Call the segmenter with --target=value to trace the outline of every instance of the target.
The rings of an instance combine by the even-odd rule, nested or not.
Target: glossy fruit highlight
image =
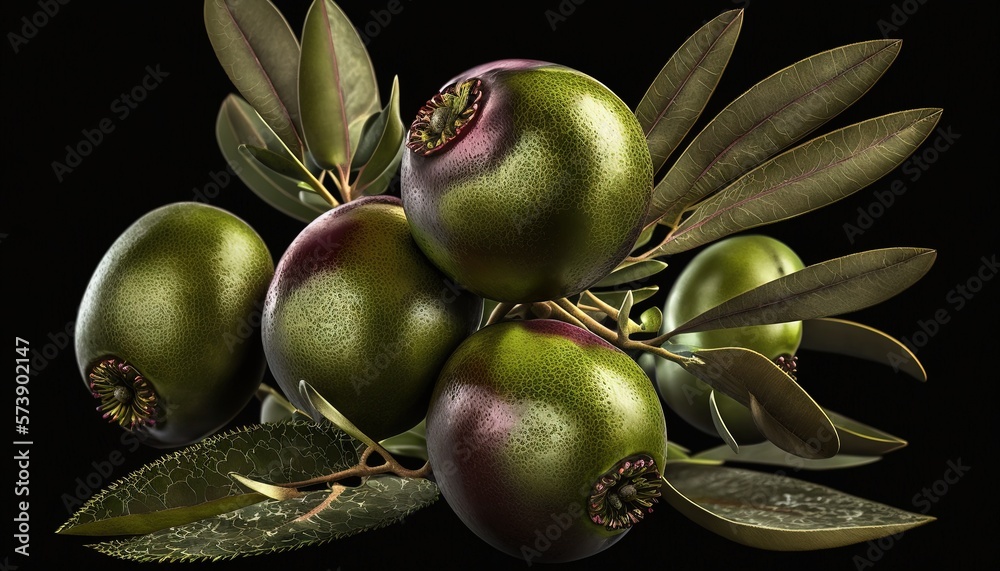
[[[502,60],[470,69],[455,78],[421,109],[409,132],[408,147],[401,164],[401,196],[417,243],[430,259],[448,275],[485,298],[511,302],[542,301],[576,294],[606,275],[628,254],[640,231],[652,192],[652,165],[644,133],[630,109],[607,87],[585,74],[563,66],[531,60]]]
[[[451,351],[479,326],[483,300],[453,284],[425,258],[414,242],[400,200],[389,196],[360,198],[321,215],[300,233],[280,260],[266,299],[262,322],[264,346],[270,368],[283,393],[301,410],[310,410],[299,392],[300,379],[309,382],[316,390],[367,435],[378,440],[406,431],[423,419],[436,377]]]
[[[262,379],[265,363],[257,323],[261,304],[274,270],[273,260],[263,240],[249,225],[229,212],[194,201],[161,206],[140,218],[116,240],[100,262],[85,291],[76,323],[75,346],[78,366],[104,417],[140,434],[145,443],[158,447],[181,446],[208,436],[234,418],[254,394]]]
[[[435,388],[427,419],[427,450],[436,481],[450,506],[469,528],[494,547],[530,563],[576,560],[597,553],[618,541],[630,527],[648,514],[659,493],[659,470],[666,458],[666,426],[657,394],[643,370],[624,353],[588,331],[558,320],[509,321],[484,327],[459,346],[448,361]]]
[[[760,235],[741,235],[721,240],[699,252],[683,270],[672,287],[665,302],[661,332],[667,332],[709,309],[748,290],[804,268],[803,262],[787,245],[771,237]],[[794,366],[794,355],[802,338],[802,323],[792,322],[706,331],[676,335],[670,342],[701,348],[742,347],[754,350],[773,360],[781,359],[789,368]],[[710,386],[671,361],[659,357],[656,372],[657,384],[663,399],[671,409],[689,423],[709,434],[718,435],[709,407]],[[763,440],[746,407],[721,392],[715,392],[716,403],[728,429],[739,443]]]

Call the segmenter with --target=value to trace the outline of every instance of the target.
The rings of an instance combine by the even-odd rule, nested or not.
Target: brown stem
[[[420,469],[412,470],[404,467],[390,454],[380,447],[376,448],[368,446],[356,465],[341,471],[297,482],[274,484],[283,487],[298,488],[338,481],[353,477],[365,478],[376,475],[390,473],[401,477],[418,478],[426,478],[431,472],[430,464],[426,462]],[[378,452],[386,462],[377,466],[368,466],[367,461],[373,452]]]

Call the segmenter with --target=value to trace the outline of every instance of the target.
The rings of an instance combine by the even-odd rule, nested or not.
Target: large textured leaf
[[[230,79],[244,97],[297,157],[304,157],[304,147],[300,138],[297,73],[300,50],[297,38],[280,12],[268,0],[205,0],[204,17],[207,32],[217,57]]]
[[[393,168],[393,164],[398,166],[403,146],[403,141],[406,130],[400,116],[399,101],[399,83],[397,75],[394,79],[389,101],[379,115],[385,119],[381,121],[382,129],[378,135],[377,144],[358,175],[356,186],[359,191],[363,192],[383,175],[388,169]]]
[[[695,137],[655,188],[647,223],[658,220],[672,225],[684,210],[816,129],[858,100],[881,76],[897,55],[901,44],[900,40],[876,40],[844,46],[806,58],[762,80],[726,107]]]
[[[216,515],[264,499],[230,477],[232,472],[254,480],[272,483],[289,483],[337,472],[357,464],[365,446],[334,427],[323,427],[310,422],[285,422],[266,424],[215,436],[171,454],[128,475],[94,496],[58,529],[58,533],[78,535],[108,535],[146,533]]]
[[[768,441],[758,443],[741,445],[737,453],[728,445],[723,445],[700,452],[691,458],[698,460],[710,460],[724,462],[737,462],[788,467],[796,469],[824,470],[854,467],[868,464],[881,460],[880,456],[851,455],[841,452],[832,458],[818,459],[807,459],[788,453]]]
[[[778,156],[746,174],[718,193],[700,204],[656,251],[656,255],[673,254],[691,249],[739,231],[791,218],[822,207],[841,199],[869,185],[894,169],[913,153],[933,130],[941,114],[941,109],[919,109],[891,114],[861,122],[812,140]]]
[[[745,348],[731,347],[727,348],[696,350],[693,355],[702,361],[684,364],[687,370],[717,390],[726,394],[750,409],[755,425],[766,438],[782,449],[805,458],[830,458],[839,452],[839,439],[835,428],[821,407],[790,377],[769,359],[761,354]]]
[[[730,10],[709,21],[690,37],[670,58],[654,80],[634,112],[645,134],[653,163],[654,175],[660,169],[699,117],[715,89],[729,60],[738,37],[743,18],[743,10]]]
[[[779,551],[811,550],[836,547],[858,543],[894,534],[931,522],[934,518],[905,511],[797,479],[743,469],[678,462],[664,466],[664,477],[667,483],[662,489],[663,496],[670,504],[696,523],[726,538],[748,546]]]
[[[434,502],[438,496],[437,486],[429,480],[405,478],[394,476],[379,476],[368,479],[356,488],[333,487],[333,491],[321,490],[310,492],[300,498],[280,501],[268,500],[234,511],[188,524],[125,540],[106,542],[90,546],[103,553],[126,560],[149,562],[220,560],[285,551],[320,544],[368,530],[380,528],[400,520],[409,514]]]
[[[935,250],[899,247],[858,252],[810,266],[757,287],[724,302],[680,325],[666,336],[671,337],[678,334],[698,331],[804,320],[856,311],[879,303],[906,289],[923,276],[933,264],[936,255]]]
[[[381,108],[375,75],[368,53],[355,28],[338,6],[330,0],[315,0],[307,13],[302,35],[302,46],[298,77],[299,98],[304,135],[310,151],[319,165],[325,168],[349,172],[352,150],[357,146],[365,120]]]
[[[304,222],[309,222],[328,209],[328,204],[321,208],[310,207],[297,199],[298,189],[295,182],[276,175],[239,151],[240,145],[252,145],[273,150],[282,148],[272,131],[266,126],[257,113],[247,102],[237,95],[230,95],[224,100],[216,120],[216,137],[221,151],[227,162],[247,186],[265,202],[280,212]]]
[[[815,350],[850,356],[888,365],[921,381],[927,381],[926,371],[918,359],[906,345],[885,333],[866,325],[845,320],[830,318],[817,318],[803,321],[803,333],[800,349]]]

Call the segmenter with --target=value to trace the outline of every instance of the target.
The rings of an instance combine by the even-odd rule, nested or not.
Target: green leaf
[[[869,185],[894,169],[913,153],[933,130],[941,114],[941,109],[920,109],[891,114],[861,122],[812,140],[778,156],[743,176],[723,190],[700,204],[656,251],[656,255],[676,254],[713,241],[733,233],[791,218],[833,203]]]
[[[694,522],[726,538],[751,547],[783,551],[812,550],[843,546],[867,541],[894,534],[931,522],[936,518],[909,512],[840,492],[830,488],[792,478],[743,469],[678,462],[664,466],[664,478],[668,484],[661,489],[665,500]]]
[[[638,105],[635,114],[646,136],[652,159],[654,175],[659,171],[701,114],[715,89],[730,58],[740,30],[743,18],[743,10],[731,10],[721,14],[700,28],[674,53],[661,70]]]
[[[917,248],[889,248],[855,253],[810,266],[754,288],[722,303],[678,326],[668,336],[698,331],[804,320],[856,311],[880,303],[906,289],[923,276],[933,264],[936,254],[934,250]]]
[[[651,239],[656,228],[653,224],[644,228],[637,239],[630,252],[634,252],[638,249],[647,244]]]
[[[216,138],[223,156],[247,187],[268,204],[282,213],[304,222],[309,222],[331,207],[324,201],[322,208],[304,205],[297,198],[298,190],[294,181],[278,175],[263,167],[258,161],[250,159],[238,150],[241,145],[251,145],[272,149],[281,148],[272,131],[267,127],[253,108],[237,95],[230,95],[224,100],[216,120]]]
[[[387,526],[432,503],[438,498],[437,486],[429,480],[383,476],[370,477],[357,487],[336,486],[331,490],[312,491],[300,498],[280,501],[269,500],[234,511],[188,524],[125,540],[106,542],[90,546],[100,552],[121,559],[144,562],[213,561],[278,552],[326,543],[332,540]]]
[[[631,321],[629,317],[634,301],[632,291],[626,291],[617,313],[617,332],[621,339],[627,339],[630,334],[634,332]]]
[[[709,408],[712,421],[716,431],[730,449],[735,453],[740,453],[740,446],[726,424],[718,407],[716,396],[716,391],[712,390],[709,394]]]
[[[658,332],[662,324],[662,311],[657,307],[651,307],[640,313],[640,331],[644,333],[654,333]]]
[[[879,79],[895,58],[901,46],[900,40],[877,40],[848,45],[814,55],[777,72],[755,85],[721,111],[692,141],[654,189],[653,201],[646,219],[647,224],[657,220],[673,225],[683,211],[822,125],[855,102]]]
[[[711,460],[723,462],[737,462],[788,467],[796,469],[823,470],[853,467],[869,464],[880,460],[881,456],[853,455],[844,453],[843,446],[841,452],[831,458],[819,459],[807,459],[788,453],[768,441],[740,446],[738,453],[734,451],[727,445],[723,445],[700,452],[691,458],[698,460]]]
[[[372,448],[379,447],[376,442],[358,428],[342,413],[305,380],[301,380],[298,387],[300,394],[312,407],[317,414],[311,415],[315,418],[324,418],[352,437]]]
[[[827,414],[836,427],[841,443],[841,452],[849,455],[870,456],[881,456],[906,446],[907,442],[897,437],[834,412],[826,409]]]
[[[304,157],[304,147],[300,136],[297,73],[300,50],[298,40],[279,10],[266,0],[205,0],[204,16],[207,33],[217,57],[230,79],[243,96],[298,158]]]
[[[380,441],[380,445],[391,454],[395,456],[403,456],[423,459],[428,460],[426,444],[426,420],[422,420],[417,426],[401,434]]]
[[[360,194],[366,196],[372,196],[385,193],[390,186],[395,177],[399,174],[399,168],[405,147],[402,143],[398,149],[396,155],[390,163],[376,179],[367,184],[364,188],[360,189]]]
[[[308,11],[303,28],[301,58],[299,63],[298,86],[304,136],[311,153],[321,167],[348,173],[351,156],[359,141],[366,119],[381,108],[375,74],[367,51],[355,28],[337,5],[330,0],[315,0]]]
[[[652,297],[659,290],[658,286],[650,286],[633,290],[626,290],[614,291],[610,290],[604,291],[590,291],[591,294],[613,307],[620,307],[625,297],[627,291],[631,291],[634,303],[638,303]]]
[[[644,260],[622,267],[614,271],[602,279],[592,286],[595,288],[616,286],[624,284],[635,285],[658,273],[667,267],[667,264],[658,260]]]
[[[298,197],[299,201],[304,204],[311,207],[318,208],[324,205],[330,206],[329,205],[324,198],[315,193],[311,188],[299,190]]]
[[[684,368],[717,390],[722,392],[749,408],[756,427],[769,440],[784,450],[805,458],[830,458],[839,451],[839,440],[834,426],[823,410],[799,385],[771,360],[757,352],[739,347],[724,348],[696,350],[693,355],[699,360],[683,363]]]
[[[850,356],[888,365],[897,371],[902,371],[920,381],[927,381],[926,371],[917,358],[907,346],[885,333],[869,326],[841,319],[825,318],[803,320],[803,333],[800,349],[821,351]]]
[[[277,484],[295,482],[336,472],[357,464],[364,446],[341,431],[330,427],[321,427],[311,422],[285,422],[265,424],[212,437],[168,455],[128,475],[95,495],[58,529],[57,533],[76,535],[111,535],[147,533],[209,517],[261,501],[264,497],[241,485],[228,475],[233,472],[257,481]]]
[[[290,178],[297,181],[303,181],[303,171],[305,167],[291,158],[283,156],[268,149],[251,145],[240,145],[238,150],[248,156],[247,158],[258,161],[261,165],[280,175]]]
[[[383,128],[380,134],[377,145],[370,157],[362,168],[355,184],[358,192],[364,193],[367,187],[376,181],[394,164],[398,166],[402,151],[404,136],[406,130],[400,116],[399,103],[399,83],[397,75],[393,82],[390,99],[380,115],[385,117],[384,121],[381,121]]]

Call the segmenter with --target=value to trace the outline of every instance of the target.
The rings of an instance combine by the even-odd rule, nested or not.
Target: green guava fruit
[[[765,283],[802,269],[805,265],[796,253],[783,243],[771,237],[751,234],[726,238],[709,246],[695,256],[678,276],[669,293],[664,306],[661,334],[667,332],[720,303]],[[756,351],[773,360],[783,358],[783,363],[790,366],[802,337],[802,322],[791,322],[723,329],[675,335],[669,342],[699,348],[742,347]],[[686,421],[708,434],[719,435],[710,412],[709,398],[712,388],[677,364],[658,357],[656,377],[660,394],[669,407]],[[730,432],[738,442],[754,442],[763,440],[747,408],[722,392],[715,391],[716,402],[721,416]]]
[[[649,512],[659,493],[659,472],[666,458],[666,424],[656,391],[644,372],[629,356],[588,331],[558,320],[507,321],[482,328],[457,348],[445,366],[436,385],[426,421],[427,450],[435,479],[450,507],[475,534],[498,549],[529,562],[555,562],[581,559],[610,547]]]
[[[609,273],[626,257],[639,234],[652,194],[652,166],[646,138],[632,111],[608,87],[580,72],[560,65],[530,60],[502,60],[470,69],[455,78],[422,108],[410,129],[401,165],[401,196],[417,244],[442,271],[477,294],[496,301],[523,302],[549,300],[577,294]]]
[[[157,208],[133,223],[113,244],[101,260],[84,293],[75,326],[75,348],[78,366],[91,393],[99,400],[98,410],[108,419],[140,435],[142,441],[156,447],[183,446],[212,434],[234,418],[255,394],[266,367],[260,337],[258,316],[275,265],[265,243],[249,225],[226,210],[196,202],[181,202]]]
[[[406,431],[423,419],[438,372],[453,349],[479,326],[483,300],[456,285],[428,261],[414,243],[400,200],[390,196],[365,197],[330,210],[310,223],[294,240],[279,262],[265,302],[262,323],[264,346],[268,364],[282,391],[297,408],[309,412],[309,405],[299,391],[300,380],[305,380],[369,437],[378,440]]]

